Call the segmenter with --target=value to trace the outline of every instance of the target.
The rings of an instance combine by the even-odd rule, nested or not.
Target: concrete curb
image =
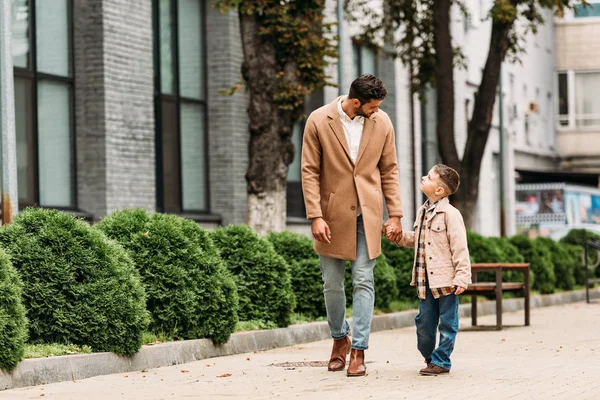
[[[234,333],[226,344],[216,347],[210,340],[204,339],[173,342],[143,347],[135,356],[124,357],[109,353],[100,353],[42,358],[23,360],[13,372],[0,371],[0,390],[4,390],[70,380],[78,380],[94,376],[143,370],[164,366],[170,366],[209,358],[264,350],[323,340],[330,338],[327,322],[315,322],[271,330]],[[406,311],[374,316],[372,323],[372,332],[413,326],[417,310]],[[531,308],[541,307],[585,301],[585,290],[579,290],[550,295],[531,296]],[[503,311],[508,312],[523,310],[523,298],[503,299]],[[495,301],[478,302],[478,316],[495,314]],[[469,317],[471,313],[471,304],[462,304],[459,308],[460,317]],[[590,298],[600,298],[600,288],[590,290]]]

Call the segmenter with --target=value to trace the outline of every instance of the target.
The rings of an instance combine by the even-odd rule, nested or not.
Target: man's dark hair
[[[370,74],[365,74],[354,80],[351,85],[348,96],[349,99],[358,99],[362,105],[368,103],[372,100],[383,100],[387,95],[387,91],[381,80]]]
[[[460,177],[457,171],[450,167],[446,165],[442,164],[434,165],[434,171],[439,175],[439,179],[442,184],[446,187],[448,193],[446,194],[450,195],[454,194],[457,190],[460,184]]]

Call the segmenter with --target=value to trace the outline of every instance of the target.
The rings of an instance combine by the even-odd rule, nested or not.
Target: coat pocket
[[[330,221],[331,219],[331,214],[333,209],[333,205],[335,197],[335,192],[334,194],[333,192],[329,194],[327,204],[325,215],[325,218],[323,218],[327,221]]]

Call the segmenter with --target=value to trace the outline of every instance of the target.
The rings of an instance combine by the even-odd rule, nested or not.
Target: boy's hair
[[[348,96],[349,99],[357,99],[363,104],[369,103],[372,99],[379,100],[383,100],[387,95],[387,90],[381,80],[370,74],[365,74],[354,80],[351,85]]]
[[[454,194],[457,190],[460,184],[460,177],[457,171],[450,167],[446,165],[442,164],[434,165],[434,171],[438,174],[440,182],[444,186],[448,193],[448,195]]]

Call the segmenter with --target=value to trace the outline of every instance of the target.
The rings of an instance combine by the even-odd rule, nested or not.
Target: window
[[[76,207],[74,147],[73,102],[72,11],[72,0],[12,0],[13,42],[12,48],[14,71],[16,138],[19,201],[23,206],[32,205],[71,209]]]
[[[157,154],[157,197],[158,208],[165,212],[205,212],[209,210],[208,195],[207,119],[206,110],[206,97],[205,6],[205,2],[198,0],[154,0],[155,28],[156,104]]]
[[[559,116],[558,120],[559,126],[570,128],[596,128],[600,127],[600,99],[597,95],[600,91],[600,72],[581,72],[567,71],[558,74],[558,88],[559,92],[558,109]]]
[[[575,18],[599,17],[600,17],[600,3],[596,2],[597,3],[588,2],[589,6],[587,8],[581,4],[576,4],[574,10],[574,14]]]
[[[376,75],[377,65],[377,52],[373,48],[364,46],[357,43],[358,42],[353,42],[352,47],[352,65],[353,79],[357,78],[364,74],[369,74]]]

